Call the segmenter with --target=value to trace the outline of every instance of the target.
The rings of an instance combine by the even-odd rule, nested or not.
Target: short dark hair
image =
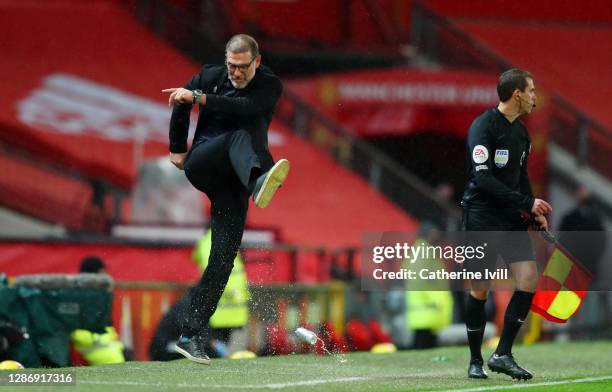
[[[248,35],[244,34],[238,34],[231,37],[227,43],[225,48],[226,52],[237,53],[241,53],[249,51],[254,59],[256,57],[259,55],[259,49],[258,44],[254,38]]]
[[[97,256],[87,256],[81,261],[80,270],[81,273],[97,273],[101,270],[106,268],[105,264],[101,258]]]
[[[531,73],[517,68],[513,68],[502,73],[499,78],[497,86],[497,91],[500,101],[504,102],[510,99],[515,89],[519,89],[520,91],[524,91],[528,84],[527,81],[528,78],[533,80],[533,77]]]

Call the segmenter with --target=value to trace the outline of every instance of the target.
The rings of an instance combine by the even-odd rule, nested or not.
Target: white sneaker
[[[286,159],[281,159],[267,172],[259,177],[256,182],[253,194],[253,199],[257,207],[262,208],[266,208],[271,202],[273,197],[278,189],[286,179],[290,169],[290,162]]]

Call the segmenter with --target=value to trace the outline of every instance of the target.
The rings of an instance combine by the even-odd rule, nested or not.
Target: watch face
[[[199,104],[202,96],[203,95],[202,90],[201,90],[198,89],[193,91],[193,103],[195,103]]]

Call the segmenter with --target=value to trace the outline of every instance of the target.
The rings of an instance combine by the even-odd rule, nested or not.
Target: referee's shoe
[[[268,206],[272,200],[273,196],[286,179],[291,165],[287,159],[280,159],[269,171],[261,175],[256,181],[253,193],[253,199],[257,207],[264,208]]]
[[[483,364],[484,364],[482,359],[472,359],[470,362],[468,370],[468,376],[469,378],[480,379],[487,379],[488,377],[487,373],[486,372],[483,368]]]
[[[514,359],[512,354],[510,353],[502,355],[498,355],[494,353],[491,356],[488,361],[488,366],[491,371],[505,374],[510,376],[514,379],[523,380],[528,380],[533,378],[533,374],[525,369],[519,366]]]

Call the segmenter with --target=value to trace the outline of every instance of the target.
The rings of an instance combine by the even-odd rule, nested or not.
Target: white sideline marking
[[[171,387],[186,388],[202,388],[225,389],[286,389],[301,386],[310,386],[334,383],[373,380],[377,378],[373,377],[345,377],[343,378],[321,380],[309,380],[292,382],[263,384],[247,384],[243,385],[239,384],[193,384],[181,383],[173,385]],[[442,392],[474,392],[500,390],[529,388],[549,386],[612,380],[612,374],[607,376],[591,377],[586,378],[557,381],[534,383],[527,383],[511,385],[484,386],[474,388],[447,390]],[[125,385],[167,388],[169,384],[125,381],[98,381],[78,380],[76,384],[111,385]]]
[[[191,384],[181,383],[173,385],[171,387],[188,388],[196,388],[243,389],[282,389],[300,386],[309,386],[333,383],[361,381],[369,380],[372,378],[366,377],[346,377],[342,378],[322,380],[310,380],[282,383],[258,384],[247,384],[243,385],[239,384]],[[123,381],[86,381],[78,380],[77,384],[111,385],[127,385],[152,387],[167,388],[169,384]]]
[[[534,383],[528,383],[512,385],[508,385],[486,386],[474,388],[460,389],[448,390],[442,392],[471,392],[488,391],[495,390],[516,389],[529,388],[543,386],[549,386],[569,384],[578,383],[583,383],[600,381],[607,380],[612,380],[612,375],[607,375],[609,376],[592,377],[577,379],[571,379],[567,380],[546,382]]]

